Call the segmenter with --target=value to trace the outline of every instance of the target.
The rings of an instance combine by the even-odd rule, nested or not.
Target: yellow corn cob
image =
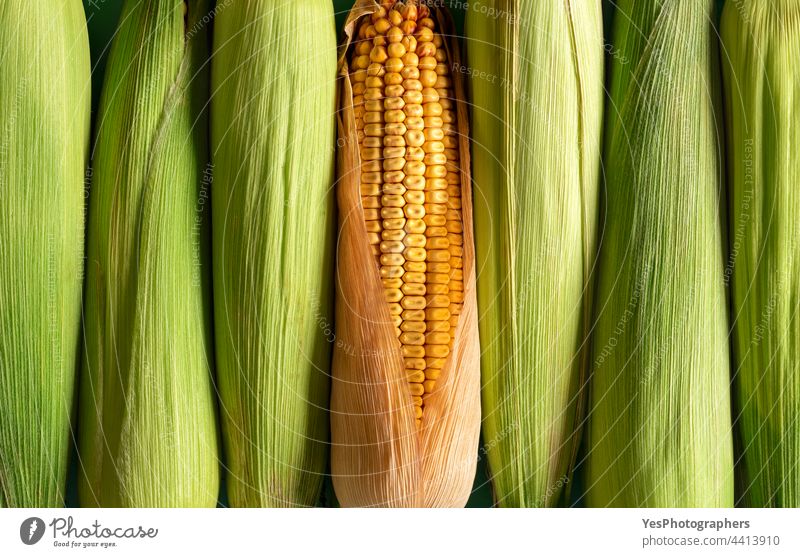
[[[479,421],[478,355],[469,192],[462,190],[462,184],[469,184],[467,154],[464,106],[459,106],[460,89],[454,81],[448,62],[455,47],[446,43],[448,21],[442,12],[413,1],[404,2],[364,0],[357,2],[345,28],[350,39],[341,60],[346,81],[340,130],[343,138],[339,207],[342,219],[338,277],[337,330],[332,407],[333,464],[334,482],[340,502],[346,506],[452,506],[465,504],[474,473]]]
[[[423,413],[423,394],[432,392],[453,342],[453,336],[463,301],[463,239],[461,219],[459,157],[452,85],[441,35],[434,32],[434,22],[426,8],[418,9],[415,4],[396,4],[388,9],[383,7],[361,22],[350,68],[358,139],[362,159],[361,174],[361,195],[369,241],[378,262],[387,300],[402,349],[418,426]]]

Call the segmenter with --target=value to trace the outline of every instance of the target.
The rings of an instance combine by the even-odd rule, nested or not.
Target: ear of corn
[[[338,198],[340,222],[337,283],[336,343],[332,400],[332,473],[337,496],[342,506],[463,506],[468,499],[475,472],[480,419],[477,334],[467,120],[461,76],[452,74],[451,65],[460,62],[451,24],[444,11],[415,2],[361,0],[356,3],[345,25],[347,40],[340,59],[342,77]]]
[[[800,280],[800,106],[800,2],[794,0],[728,2],[722,17],[723,60],[731,197],[729,224],[730,252],[729,267],[733,302],[736,414],[743,452],[743,484],[739,500],[753,506],[800,507],[800,344],[800,315],[797,292]]]
[[[328,0],[281,0],[266,3],[235,0],[217,8],[213,62],[212,135],[215,186],[213,191],[215,324],[222,420],[228,470],[227,486],[232,506],[312,506],[318,501],[327,458],[331,315],[334,248],[333,177],[336,53],[333,7]]]
[[[599,266],[590,422],[588,503],[595,506],[660,507],[701,507],[730,506],[733,502],[733,468],[729,381],[728,322],[723,274],[723,237],[720,210],[721,203],[720,120],[715,110],[719,100],[712,0],[625,0],[618,3],[612,36],[616,56],[612,56],[606,138],[607,209]]]
[[[208,100],[208,75],[204,68],[208,53],[208,31],[201,22],[210,7],[207,1],[131,0],[125,2],[109,59],[99,114],[90,205],[85,321],[86,353],[82,380],[80,454],[84,475],[79,489],[82,505],[151,507],[215,505],[218,493],[219,471],[212,369],[210,296],[207,122],[202,112]]]
[[[0,507],[53,507],[63,505],[80,326],[80,307],[83,261],[83,180],[88,151],[90,107],[90,68],[88,39],[82,3],[78,0],[32,3],[19,0],[5,0],[0,8]]]
[[[595,261],[603,83],[602,13],[599,0],[572,2],[484,1],[468,10],[467,31],[473,100],[475,211],[478,255],[478,293],[481,321],[484,426],[483,437],[497,504],[512,507],[553,506],[565,491],[581,425],[582,392],[591,305],[590,275]]]

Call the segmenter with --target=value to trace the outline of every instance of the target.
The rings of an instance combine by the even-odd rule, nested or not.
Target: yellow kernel
[[[405,176],[404,171],[390,171],[388,172],[384,172],[383,179],[385,183],[396,183],[401,184]]]
[[[446,359],[444,358],[440,358],[426,357],[425,360],[426,372],[429,372],[431,370],[439,370],[443,369]]]
[[[444,131],[440,128],[426,128],[424,131],[426,141],[443,141],[444,137]],[[445,153],[432,153],[426,156],[426,164],[441,164],[443,165],[447,163],[447,157]]]
[[[382,241],[380,244],[381,253],[386,254],[390,254],[392,253],[399,254],[403,253],[404,247],[403,243],[400,241]]]
[[[405,100],[400,97],[390,97],[383,100],[383,109],[388,110],[402,109],[405,105]]]
[[[440,378],[441,372],[441,368],[434,368],[436,369],[425,370],[424,372],[425,378],[431,380],[436,380]],[[420,381],[415,381],[418,382]]]
[[[403,79],[402,75],[399,73],[387,73],[384,78],[384,81],[387,86],[396,86],[401,84]]]
[[[424,322],[425,313],[424,310],[406,310],[402,312],[401,316],[404,322]]]
[[[367,209],[375,209],[380,208],[381,204],[379,198],[375,196],[370,196],[368,197],[362,198],[362,206]]]
[[[406,116],[413,117],[421,118],[424,114],[424,110],[423,105],[417,104],[407,104],[403,109]]]
[[[404,231],[399,231],[405,235],[403,239],[404,244],[408,247],[426,247],[427,240],[424,234],[408,234]]]
[[[405,201],[403,197],[399,195],[384,195],[382,198],[382,203],[384,207],[402,207],[405,205]]]
[[[407,261],[412,262],[422,262],[426,261],[426,251],[424,248],[414,247],[408,247],[401,251],[405,256]],[[382,249],[382,251],[386,251]]]
[[[448,277],[451,270],[451,266],[449,262],[448,263],[436,262],[430,262],[427,268],[427,272],[433,274],[440,274],[445,276],[445,280],[442,282],[447,283],[446,277]]]
[[[423,97],[420,91],[413,90],[409,90],[402,97],[404,101],[408,104],[422,104]],[[379,90],[377,94],[381,94]],[[366,93],[365,96],[366,99]]]
[[[419,42],[422,43],[432,42],[434,38],[434,33],[430,28],[424,27],[419,27],[416,37]]]
[[[423,176],[426,172],[426,166],[422,162],[416,161],[406,161],[404,167],[404,171],[406,175],[411,176]],[[416,132],[408,132],[408,134],[414,133]]]
[[[404,65],[402,59],[399,57],[389,57],[385,63],[385,71],[393,73],[399,73],[402,69]],[[394,47],[398,47],[402,48],[402,45],[396,44],[395,43]],[[432,85],[436,83],[434,78],[434,82]]]
[[[425,337],[422,333],[414,332],[405,332],[400,335],[400,342],[405,345],[424,345],[425,341]],[[408,297],[402,299],[401,305],[403,306]],[[449,341],[449,334],[448,339]]]
[[[425,370],[425,360],[422,358],[409,358],[405,360],[405,366],[407,370]],[[418,324],[418,322],[412,322],[404,321],[401,325],[401,330],[404,326],[408,326],[410,324]],[[424,321],[421,324],[424,331]]]
[[[438,78],[437,74],[434,70],[430,69],[421,69],[418,83],[420,84],[422,88],[430,88],[434,87]]]
[[[378,137],[382,137],[384,134],[384,126],[381,124],[367,124],[364,129],[364,133],[368,136]]]
[[[413,203],[421,205],[425,202],[425,192],[417,190],[408,191],[404,194],[404,198],[407,203]]]
[[[450,254],[449,249],[450,245],[448,237],[431,237],[426,240],[426,249],[430,251],[432,250],[436,251],[447,250]]]
[[[406,204],[406,206],[402,208],[402,210],[407,218],[412,219],[420,219],[424,217],[426,212],[426,207],[416,204]]]
[[[403,284],[402,278],[390,278],[392,279],[386,278],[388,279],[381,279],[384,288],[389,289],[400,289]]]
[[[426,202],[436,204],[445,204],[448,202],[449,196],[448,192],[445,190],[434,190],[432,191],[426,191]]]
[[[425,145],[425,138],[423,133],[417,130],[410,130],[405,134],[405,138],[408,145],[417,147],[421,147]]]
[[[446,332],[430,332],[425,335],[425,342],[429,344],[438,345],[448,345],[451,340],[451,335]]]
[[[388,56],[386,49],[382,46],[374,46],[370,53],[370,61],[378,63],[383,63],[387,60]]]
[[[410,273],[425,273],[427,269],[427,264],[423,261],[407,261],[404,265],[404,270]]]
[[[398,171],[403,169],[406,163],[404,158],[385,158],[383,162],[383,171]]]
[[[390,303],[395,303],[401,301],[403,297],[402,291],[395,289],[386,289],[385,292],[385,299]]]
[[[445,273],[429,271],[426,275],[427,280],[427,284],[439,284],[448,285],[450,280],[449,274]]]
[[[424,119],[419,117],[413,117],[409,116],[405,121],[406,126],[408,130],[416,130],[424,133],[425,126]]]
[[[382,233],[382,240],[387,241],[403,241],[406,235],[405,230],[384,230]],[[448,254],[450,253],[448,249]]]
[[[426,287],[425,294],[440,295],[448,295],[450,291],[449,284],[445,284],[429,283]]]
[[[425,284],[415,283],[409,283],[402,286],[401,290],[404,295],[409,296],[424,297],[427,293]],[[424,327],[422,327],[423,330],[417,332],[424,332]]]
[[[410,234],[424,234],[426,227],[425,223],[423,219],[407,219],[404,228],[405,231]]]
[[[418,191],[420,190],[424,190],[426,182],[425,178],[422,176],[406,176],[402,184],[409,190],[414,190]]]
[[[445,178],[447,174],[447,170],[446,166],[440,165],[432,165],[426,167],[425,174],[426,178]]]
[[[402,266],[405,261],[404,256],[400,253],[382,253],[380,257],[380,261],[381,265],[389,267],[397,267]]]
[[[445,345],[425,345],[425,355],[429,357],[438,358],[446,358],[450,353],[449,346]]]

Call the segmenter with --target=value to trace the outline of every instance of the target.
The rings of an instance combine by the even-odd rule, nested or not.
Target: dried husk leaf
[[[346,55],[361,18],[374,13],[380,5],[374,0],[357,0],[345,24],[346,40],[340,51],[340,92],[338,169],[339,243],[337,250],[336,337],[331,405],[332,469],[335,492],[342,506],[425,507],[464,507],[469,496],[475,475],[480,423],[479,349],[477,318],[467,116],[462,75],[453,73],[459,130],[464,241],[464,307],[457,326],[454,345],[434,391],[425,397],[422,425],[417,428],[403,360],[374,256],[370,252],[360,193],[360,158],[352,102],[353,96]],[[433,12],[446,46],[451,67],[461,62],[451,20],[443,9],[433,7]]]
[[[3,0],[0,10],[0,507],[60,507],[64,502],[68,454],[71,443],[70,424],[79,344],[84,240],[84,176],[88,153],[91,97],[89,45],[84,12],[81,1],[38,2]]]
[[[733,504],[733,478],[727,300],[723,274],[724,256],[721,125],[719,82],[713,0],[620,0],[614,17],[605,152],[607,202],[600,258],[595,330],[588,456],[588,502],[591,506],[654,507],[724,507]]]
[[[584,395],[594,268],[596,257],[603,91],[602,15],[600,1],[536,2],[492,0],[473,5],[466,16],[475,132],[473,144],[477,242],[484,423],[483,440],[497,505],[508,507],[540,507],[557,505],[568,493],[585,410]]]
[[[129,0],[124,3],[119,27],[111,48],[98,117],[90,201],[85,321],[85,355],[81,386],[79,498],[83,506],[126,507],[213,507],[219,492],[219,462],[214,398],[211,305],[208,123],[207,119],[209,30],[202,22],[211,5],[204,0],[186,2],[188,17],[184,20],[184,3],[171,0]]]
[[[726,272],[730,277],[734,324],[735,414],[743,454],[740,462],[742,480],[736,502],[759,507],[800,508],[800,318],[798,291],[800,274],[800,84],[800,3],[796,0],[746,0],[728,3],[723,12],[721,28],[725,90],[729,180],[732,195],[729,220],[730,256]]]
[[[215,179],[212,198],[213,218],[215,330],[220,398],[230,504],[237,507],[305,507],[317,504],[327,463],[329,422],[328,417],[335,223],[333,186],[334,178],[336,79],[336,43],[333,7],[329,0],[278,0],[271,2],[236,0],[218,5],[214,27],[215,51],[212,60],[212,138]]]

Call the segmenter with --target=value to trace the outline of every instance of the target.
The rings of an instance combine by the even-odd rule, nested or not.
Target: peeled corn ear
[[[215,176],[213,208],[215,326],[222,421],[228,470],[227,486],[232,506],[313,506],[317,501],[326,469],[334,243],[333,175],[336,60],[336,45],[333,8],[330,0],[278,0],[270,2],[235,0],[217,12],[213,58],[212,137]]]
[[[475,472],[480,419],[478,369],[478,346],[466,115],[461,76],[452,74],[452,65],[459,62],[451,23],[443,11],[412,0],[406,2],[363,0],[356,2],[345,26],[347,38],[340,60],[342,76],[338,196],[340,224],[337,283],[336,346],[334,358],[331,426],[332,432],[332,474],[337,497],[343,506],[439,507],[464,505],[469,496]]]
[[[83,475],[79,495],[83,505],[146,507],[215,506],[218,494],[219,470],[212,375],[209,208],[208,124],[203,112],[208,100],[208,31],[197,25],[208,13],[209,1],[129,0],[125,2],[110,55],[99,112],[89,216],[88,269],[85,311],[85,355],[81,391],[80,451]]]
[[[729,222],[730,254],[729,264],[734,321],[735,409],[743,451],[741,487],[736,500],[755,507],[800,507],[800,313],[798,293],[800,270],[800,76],[800,0],[747,0],[727,3],[721,23],[731,195]]]
[[[90,67],[88,38],[83,7],[79,0],[33,3],[22,0],[4,0],[0,9],[0,507],[54,507],[63,505],[80,325],[84,230],[84,174],[88,151],[90,108]]]
[[[625,0],[618,2],[611,42],[620,56],[611,57],[610,96],[607,113],[605,165],[607,189],[607,208],[600,256],[595,325],[588,470],[588,503],[593,506],[653,507],[715,507],[733,504],[733,465],[729,384],[730,376],[726,295],[723,277],[722,182],[717,54],[713,21],[714,0]]]
[[[484,441],[497,504],[510,507],[554,506],[568,486],[583,416],[583,398],[591,300],[591,276],[596,257],[603,81],[602,13],[599,0],[571,2],[483,1],[483,5],[503,17],[489,17],[484,11],[471,9],[467,15],[467,37],[473,102],[475,209],[478,262],[478,294],[481,320]]]

